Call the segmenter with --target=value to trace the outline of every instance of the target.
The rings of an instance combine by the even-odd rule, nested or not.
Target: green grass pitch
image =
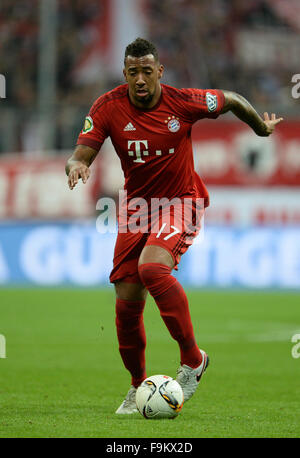
[[[297,293],[221,291],[187,291],[198,344],[210,354],[211,363],[194,396],[184,407],[176,420],[145,420],[139,413],[129,416],[118,416],[114,413],[129,388],[130,378],[123,366],[118,352],[114,321],[114,291],[110,288],[105,290],[49,289],[0,289],[0,333],[6,338],[6,359],[0,358],[0,437],[68,437],[136,438],[269,437],[300,437],[300,359],[292,358],[292,336],[300,331],[300,297]],[[145,313],[145,323],[148,343],[147,350],[147,375],[162,373],[175,377],[179,362],[178,346],[169,336],[153,300],[148,297]]]

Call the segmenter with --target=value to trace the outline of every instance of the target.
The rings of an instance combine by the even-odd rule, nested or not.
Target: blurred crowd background
[[[144,35],[156,44],[166,69],[164,82],[179,87],[223,88],[236,91],[248,98],[258,111],[275,111],[290,117],[300,116],[298,106],[291,96],[291,76],[299,71],[300,39],[299,1],[295,0],[254,0],[250,1],[228,0],[201,1],[197,0],[140,0],[138,6],[144,17]],[[109,55],[103,62],[103,33],[107,34],[104,53],[111,54],[109,32],[103,31],[110,2],[98,0],[57,0],[55,20],[55,75],[54,112],[55,134],[50,148],[57,150],[72,148],[74,144],[84,116],[94,99],[117,84],[122,83],[122,60],[119,66],[119,72],[114,69],[110,71]],[[7,79],[7,100],[1,101],[0,152],[44,150],[44,143],[34,140],[38,125],[42,81],[41,74],[41,13],[40,0],[2,0],[0,6],[0,71]],[[87,65],[86,58],[97,45],[99,50],[99,66]],[[127,23],[129,39],[131,25]]]
[[[115,233],[98,234],[101,205],[95,205],[100,197],[111,196],[116,203],[124,182],[119,160],[109,140],[105,142],[91,168],[92,172],[86,186],[80,181],[73,191],[69,191],[64,170],[66,161],[72,152],[85,117],[95,99],[123,82],[122,70],[125,46],[140,35],[156,43],[165,70],[163,82],[178,87],[220,88],[238,92],[248,99],[261,115],[265,111],[283,116],[284,120],[269,138],[258,137],[248,126],[229,113],[214,120],[202,120],[194,125],[192,133],[195,167],[208,187],[211,204],[205,214],[205,243],[193,247],[183,256],[178,274],[183,284],[195,287],[300,288],[300,87],[293,92],[300,77],[300,0],[0,0],[0,73],[6,80],[6,97],[0,96],[0,284],[61,285],[68,284],[86,286],[107,285],[112,262]]]

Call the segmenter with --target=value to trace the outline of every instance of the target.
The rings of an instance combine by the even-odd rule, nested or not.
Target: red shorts
[[[191,245],[199,233],[204,212],[204,205],[196,205],[194,201],[190,201],[189,209],[185,214],[182,209],[182,205],[178,206],[170,206],[166,212],[161,211],[150,220],[148,215],[147,223],[140,226],[129,227],[125,233],[123,224],[121,229],[119,223],[119,230],[115,246],[113,264],[113,269],[110,275],[110,282],[124,281],[131,283],[141,283],[138,272],[138,264],[139,258],[144,247],[150,245],[160,246],[168,251],[171,255],[174,261],[174,267],[176,270],[182,254],[184,254]]]

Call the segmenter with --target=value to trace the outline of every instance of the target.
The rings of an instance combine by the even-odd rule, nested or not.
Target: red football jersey
[[[98,98],[94,103],[85,121],[85,125],[79,136],[77,144],[87,145],[99,151],[106,137],[110,137],[120,159],[125,178],[125,188],[128,199],[135,198],[144,198],[147,202],[152,198],[169,198],[188,196],[204,198],[204,205],[208,205],[208,193],[204,184],[194,170],[191,134],[192,125],[201,118],[217,118],[224,105],[224,96],[222,90],[210,89],[177,89],[162,83],[161,97],[155,107],[148,109],[141,109],[132,104],[128,95],[128,85],[124,84]]]

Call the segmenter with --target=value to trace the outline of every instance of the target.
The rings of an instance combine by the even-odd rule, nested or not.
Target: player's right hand
[[[81,163],[80,164],[76,164],[71,167],[69,172],[68,179],[68,183],[69,187],[71,190],[75,187],[78,182],[79,178],[81,178],[84,184],[85,183],[86,183],[88,179],[90,174],[90,170],[89,169],[85,164]]]

